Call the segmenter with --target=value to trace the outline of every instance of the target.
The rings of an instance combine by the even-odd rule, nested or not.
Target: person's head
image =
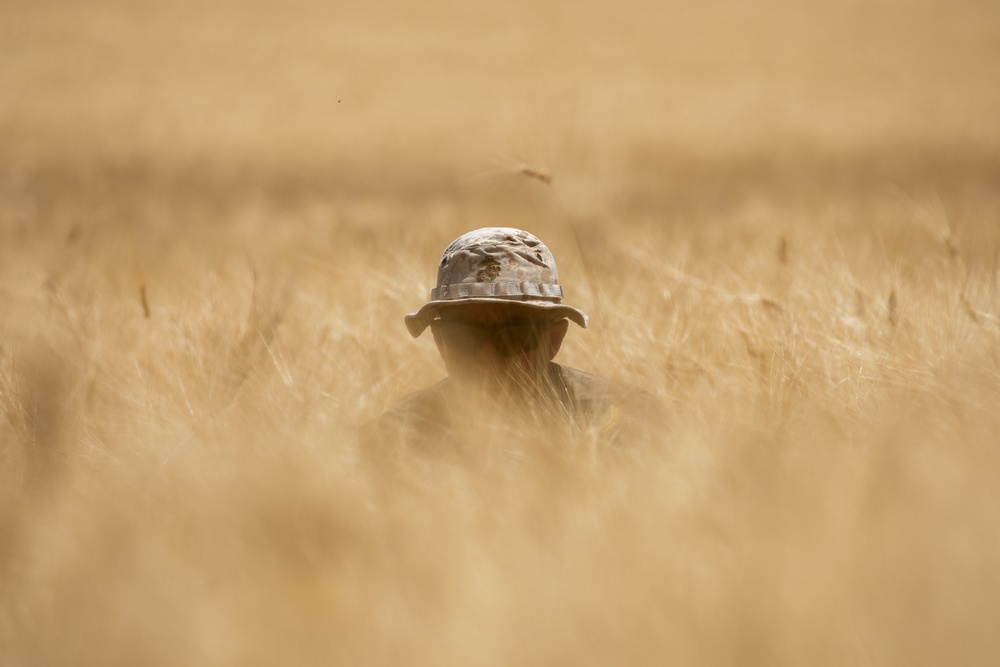
[[[548,364],[558,352],[571,320],[585,328],[588,317],[578,309],[562,304],[563,293],[552,254],[538,238],[524,231],[508,228],[485,228],[464,234],[447,247],[439,263],[437,284],[431,293],[431,301],[404,318],[410,333],[417,338],[429,325],[450,377],[469,387],[505,389],[514,393],[527,389],[542,380]]]
[[[499,389],[514,392],[535,386],[543,378],[549,362],[554,358],[568,329],[568,320],[551,314],[515,304],[464,304],[442,309],[438,318],[431,322],[431,330],[436,344],[450,376],[466,386],[485,389]]]

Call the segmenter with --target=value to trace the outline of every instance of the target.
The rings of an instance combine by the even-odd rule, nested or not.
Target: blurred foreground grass
[[[0,210],[0,649],[3,664],[663,664],[985,664],[997,653],[1000,616],[1000,451],[1000,169],[997,150],[995,12],[988,4],[885,3],[870,5],[653,6],[551,5],[480,9],[438,2],[430,14],[400,6],[135,5],[100,3],[85,12],[60,3],[13,3],[3,9]],[[647,387],[671,407],[665,454],[639,468],[603,465],[536,437],[485,443],[482,455],[379,471],[359,464],[356,426],[443,373],[429,340],[410,341],[400,318],[424,301],[443,245],[469,228],[498,224],[527,227],[554,249],[570,301],[591,313],[592,328],[572,331],[560,361]],[[548,186],[519,172],[522,161],[553,171]]]

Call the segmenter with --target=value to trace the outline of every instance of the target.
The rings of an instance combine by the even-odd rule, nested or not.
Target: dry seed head
[[[899,314],[898,311],[898,303],[897,292],[895,288],[893,288],[888,298],[886,307],[888,312],[888,317],[891,324],[895,327],[898,323]]]
[[[548,170],[544,168],[531,165],[525,163],[521,163],[515,166],[515,171],[520,174],[542,182],[550,186],[554,180],[554,175]]]
[[[145,283],[140,283],[139,288],[139,294],[140,302],[143,312],[144,318],[149,320],[151,313],[147,295],[147,291]]]

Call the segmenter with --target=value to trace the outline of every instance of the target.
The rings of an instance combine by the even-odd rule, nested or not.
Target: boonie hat
[[[583,311],[561,303],[563,295],[553,255],[540,239],[525,231],[512,228],[490,227],[468,232],[451,243],[444,251],[438,269],[436,288],[431,290],[431,300],[416,312],[404,316],[406,326],[413,337],[419,337],[442,309],[460,304],[479,303],[515,303],[548,312],[557,317],[566,317],[585,329],[589,318]]]

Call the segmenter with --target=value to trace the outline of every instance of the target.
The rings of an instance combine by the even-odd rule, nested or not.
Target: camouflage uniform
[[[490,396],[474,397],[452,377],[406,397],[361,431],[366,453],[399,451],[446,452],[467,443],[468,439],[481,440],[487,430],[494,437],[506,426],[510,434],[518,437],[543,432],[558,432],[612,449],[660,439],[664,422],[659,404],[651,395],[639,389],[550,362],[531,394],[512,401]],[[431,293],[431,301],[404,318],[411,335],[417,338],[445,308],[463,304],[518,304],[556,319],[568,319],[585,328],[589,322],[585,312],[562,303],[563,292],[552,253],[538,238],[522,230],[507,228],[485,228],[463,235],[446,248],[439,263],[437,284]]]

